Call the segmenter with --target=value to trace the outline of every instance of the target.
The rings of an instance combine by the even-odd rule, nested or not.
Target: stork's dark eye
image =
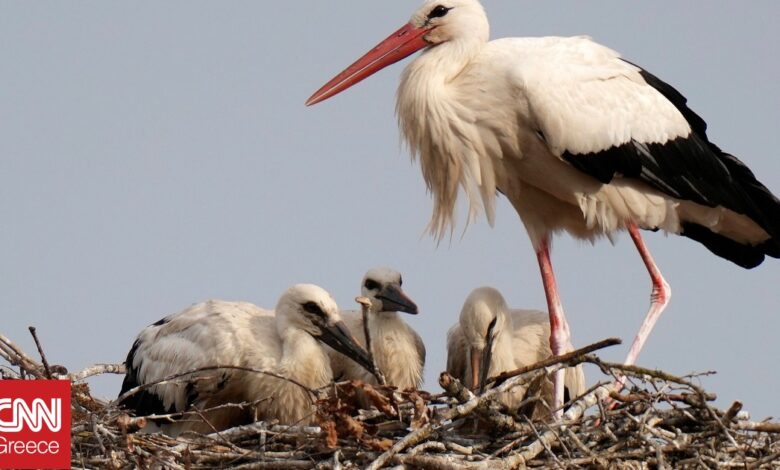
[[[430,20],[431,19],[445,16],[451,8],[444,7],[443,5],[437,5],[428,15],[428,19]]]
[[[373,290],[381,288],[380,287],[379,283],[375,281],[372,279],[367,279],[364,284],[364,287],[369,290]]]
[[[318,304],[314,302],[308,302],[303,305],[303,309],[307,312],[313,314],[321,316],[324,316],[324,313]]]
[[[492,337],[493,335],[493,330],[495,326],[497,321],[497,317],[494,317],[490,323],[489,324],[488,331],[486,336],[488,337]]]

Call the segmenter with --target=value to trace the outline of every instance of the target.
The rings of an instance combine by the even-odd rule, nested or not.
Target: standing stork
[[[210,432],[250,422],[255,416],[266,420],[275,419],[284,424],[307,424],[314,420],[313,400],[308,390],[322,387],[333,381],[330,360],[321,342],[334,348],[370,370],[374,370],[366,352],[355,343],[348,329],[341,320],[336,303],[326,291],[316,285],[300,284],[288,289],[280,298],[274,311],[264,310],[250,303],[209,300],[164,318],[141,331],[128,354],[126,362],[127,371],[119,397],[139,385],[152,384],[175,374],[185,374],[181,377],[149,387],[123,399],[121,405],[134,411],[137,416],[166,414],[195,411],[198,417],[191,416],[160,426],[166,434],[177,435],[185,431]],[[276,376],[246,370],[226,368],[186,373],[202,367],[232,366],[268,371]],[[248,407],[235,406],[242,403],[250,403]]]
[[[585,37],[509,38],[489,41],[489,24],[483,8],[477,0],[428,0],[413,15],[409,22],[309,97],[308,106],[331,97],[381,69],[421,49],[426,49],[404,69],[398,92],[396,110],[403,135],[415,157],[419,157],[425,181],[435,200],[429,231],[440,237],[452,227],[455,202],[461,187],[469,199],[469,221],[483,208],[489,221],[493,222],[495,193],[501,191],[518,212],[536,252],[549,308],[551,349],[557,356],[570,348],[570,334],[558,294],[550,257],[550,239],[555,232],[565,231],[577,238],[591,240],[627,229],[652,279],[651,306],[625,360],[634,363],[649,333],[669,301],[671,292],[640,236],[640,229],[665,231],[694,239],[717,255],[748,269],[759,265],[767,255],[780,258],[780,202],[743,163],[708,140],[705,121],[689,108],[684,97],[674,88],[640,67],[621,58],[618,53]],[[563,401],[562,371],[555,377],[556,405]]]
[[[377,366],[387,380],[387,384],[395,386],[401,390],[419,388],[422,383],[426,351],[421,336],[399,316],[398,311],[416,315],[418,311],[417,305],[403,292],[401,274],[390,268],[380,267],[371,269],[365,275],[361,283],[361,295],[371,301],[368,310],[368,329],[371,341],[371,351]],[[347,356],[337,352],[331,352],[331,361],[334,377],[338,379],[361,380],[370,383],[376,383],[376,378],[365,369]],[[344,322],[362,344],[366,344],[362,314],[357,311],[343,311],[341,314]]]
[[[552,355],[549,340],[550,331],[547,313],[536,310],[509,309],[503,296],[498,290],[490,287],[481,287],[473,290],[465,300],[457,323],[451,327],[447,334],[447,372],[458,379],[472,391],[482,391],[488,378],[542,361]],[[581,365],[565,369],[564,388],[571,400],[585,392],[585,380]],[[500,397],[501,402],[512,410],[516,409],[526,397],[529,387],[516,387]],[[545,379],[542,385],[541,397],[551,405],[553,396],[549,381]],[[547,414],[542,408],[536,408]]]

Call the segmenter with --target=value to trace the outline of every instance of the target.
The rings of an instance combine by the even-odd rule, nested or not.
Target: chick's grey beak
[[[382,311],[392,312],[397,311],[403,312],[416,315],[418,312],[418,306],[406,295],[398,284],[386,284],[375,297],[382,302]]]
[[[332,325],[321,325],[322,334],[319,339],[337,351],[352,359],[371,373],[375,375],[376,371],[367,352],[362,348],[354,338],[342,320]]]
[[[486,344],[483,355],[481,356],[478,383],[478,393],[482,393],[487,381],[491,363],[493,342],[494,342],[494,336],[493,331],[498,318],[494,318],[489,325],[488,331],[485,338]]]

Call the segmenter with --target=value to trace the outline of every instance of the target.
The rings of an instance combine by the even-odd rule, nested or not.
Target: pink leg
[[[628,231],[650,275],[652,283],[651,304],[650,308],[634,340],[627,356],[625,360],[625,364],[631,365],[635,364],[637,357],[655,324],[667,305],[671,296],[671,289],[668,283],[664,279],[642,239],[638,227],[633,223],[628,224]],[[621,377],[616,385],[619,390],[625,384],[625,377]]]
[[[635,224],[631,223],[628,228],[630,234],[650,275],[652,283],[651,304],[650,308],[633,342],[625,361],[626,364],[634,364],[645,342],[656,322],[666,307],[671,296],[671,289],[668,283],[664,279],[642,239],[638,228]]]
[[[548,306],[550,322],[550,345],[553,355],[560,355],[572,350],[570,331],[558,294],[556,282],[550,258],[549,245],[549,237],[544,237],[541,242],[541,246],[537,251],[537,255]],[[556,411],[555,416],[559,418],[562,414],[562,409],[564,394],[564,369],[559,369],[554,376],[554,401],[553,406]]]

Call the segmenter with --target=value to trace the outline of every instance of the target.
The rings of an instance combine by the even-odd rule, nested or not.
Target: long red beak
[[[431,29],[424,27],[416,27],[408,23],[376,46],[314,93],[305,103],[308,106],[321,102],[356,84],[369,76],[390,65],[407,57],[417,51],[429,45],[422,37]]]

